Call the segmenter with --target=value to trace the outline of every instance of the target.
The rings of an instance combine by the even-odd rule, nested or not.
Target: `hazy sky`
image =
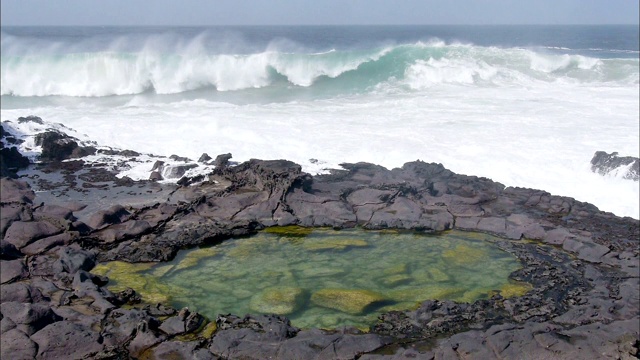
[[[402,0],[178,0],[1,0],[1,22],[2,26],[26,25],[200,25],[347,24],[639,24],[639,0]]]

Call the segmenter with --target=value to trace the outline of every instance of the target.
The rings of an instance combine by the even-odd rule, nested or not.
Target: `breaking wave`
[[[367,91],[384,84],[410,91],[424,89],[443,84],[453,84],[469,86],[525,86],[537,82],[574,82],[579,84],[627,86],[639,84],[638,58],[600,59],[579,55],[550,52],[521,48],[484,47],[466,44],[447,44],[441,41],[422,42],[380,47],[371,49],[333,50],[318,53],[309,51],[288,52],[270,48],[253,53],[209,53],[202,47],[185,51],[147,47],[133,51],[111,50],[59,51],[59,46],[52,44],[44,49],[16,47],[17,38],[2,35],[1,95],[24,96],[57,96],[94,97],[145,93],[172,94],[201,89],[216,91],[230,91],[277,86],[292,87],[312,87],[319,84],[340,91]]]

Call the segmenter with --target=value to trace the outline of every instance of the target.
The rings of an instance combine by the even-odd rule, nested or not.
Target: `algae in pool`
[[[110,288],[115,291],[131,287],[140,293],[145,301],[169,303],[178,308],[186,306],[213,319],[219,314],[235,314],[258,313],[287,315],[295,326],[327,328],[349,325],[366,328],[374,323],[379,313],[394,309],[409,309],[428,299],[448,300],[471,302],[497,292],[507,297],[523,294],[530,288],[528,284],[515,283],[507,279],[510,273],[520,268],[519,260],[491,243],[489,235],[457,232],[434,235],[381,231],[309,229],[294,227],[269,229],[249,238],[229,240],[213,247],[181,251],[173,262],[157,264],[133,264],[114,262],[98,265],[93,271],[110,277]]]

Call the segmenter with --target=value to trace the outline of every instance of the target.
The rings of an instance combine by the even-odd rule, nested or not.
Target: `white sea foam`
[[[478,80],[487,81],[500,73],[500,83],[509,85],[509,80],[517,80],[516,84],[521,86],[523,81],[573,81],[583,83],[609,82],[623,84],[638,83],[638,59],[614,59],[602,60],[579,55],[541,53],[526,49],[483,47],[460,43],[448,44],[437,40],[363,50],[312,52],[284,52],[268,46],[265,50],[253,53],[207,53],[198,37],[167,52],[150,40],[139,51],[123,52],[124,45],[111,45],[109,49],[96,52],[62,52],[49,49],[34,53],[12,45],[4,36],[0,80],[0,93],[4,95],[25,96],[86,96],[93,97],[138,94],[151,91],[157,94],[173,94],[208,88],[223,91],[263,88],[276,85],[281,77],[292,86],[311,87],[321,78],[346,79],[332,83],[337,92],[344,87],[363,90],[404,73],[410,88],[421,88],[436,83],[474,83]],[[359,74],[350,80],[345,77],[354,72]]]
[[[391,168],[416,159],[441,163],[455,172],[488,177],[505,185],[535,188],[593,203],[601,209],[640,219],[638,183],[613,177],[604,177],[590,172],[590,160],[596,150],[617,151],[622,155],[639,156],[638,87],[587,86],[571,83],[532,83],[529,87],[468,86],[463,81],[428,87],[410,94],[371,93],[359,96],[279,103],[237,105],[203,100],[147,103],[133,100],[127,106],[103,106],[89,99],[77,99],[75,106],[45,106],[37,108],[2,109],[2,119],[12,119],[32,113],[52,122],[61,122],[100,144],[167,156],[174,153],[196,159],[204,152],[213,155],[230,152],[238,162],[254,158],[292,160],[301,164],[304,170],[315,173],[343,162],[367,161]],[[146,179],[151,163],[133,165],[127,175]],[[319,159],[318,163],[310,163],[309,158]]]
[[[140,42],[129,36],[110,41],[105,45],[85,43],[73,45],[17,39],[3,33],[1,75],[2,121],[33,114],[49,122],[63,124],[78,131],[70,135],[104,145],[164,156],[175,154],[196,159],[205,151],[213,156],[230,151],[238,162],[253,158],[294,160],[312,174],[338,167],[340,163],[366,161],[392,168],[416,159],[441,163],[455,172],[488,177],[506,185],[536,188],[595,204],[601,209],[640,218],[638,183],[613,176],[605,177],[590,172],[590,160],[595,151],[616,151],[623,155],[639,156],[639,59],[597,59],[581,55],[551,53],[567,49],[557,48],[539,51],[526,48],[487,47],[436,40],[363,49],[317,51],[280,39],[258,49],[250,48],[239,38],[233,46],[223,42],[212,52],[202,34],[188,41],[172,39],[170,35],[144,37]],[[120,174],[139,179],[148,178],[154,158],[142,156]],[[27,135],[39,129],[21,128],[33,157],[38,150]]]

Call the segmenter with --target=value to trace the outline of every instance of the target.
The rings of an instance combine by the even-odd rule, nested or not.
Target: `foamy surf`
[[[30,29],[3,33],[1,73],[2,121],[33,114],[76,130],[78,139],[94,140],[98,144],[167,158],[173,154],[196,159],[205,152],[213,156],[231,152],[237,162],[254,158],[291,160],[301,164],[306,172],[316,173],[339,167],[339,163],[365,161],[392,168],[416,159],[440,163],[455,172],[488,177],[505,185],[535,188],[593,203],[603,210],[640,219],[638,183],[610,175],[605,177],[591,172],[590,161],[596,151],[618,152],[629,156],[639,156],[639,74],[638,43],[601,30],[597,37],[584,35],[597,30],[574,27],[560,30],[576,34],[561,42],[546,32],[530,41],[532,28],[508,28],[267,28],[229,29],[172,29],[155,34],[153,29]],[[121,176],[145,179],[156,161],[149,158],[121,169]],[[629,37],[637,36],[637,29],[629,28]],[[512,40],[519,36],[528,40],[520,42]],[[128,159],[114,159],[116,164]]]

